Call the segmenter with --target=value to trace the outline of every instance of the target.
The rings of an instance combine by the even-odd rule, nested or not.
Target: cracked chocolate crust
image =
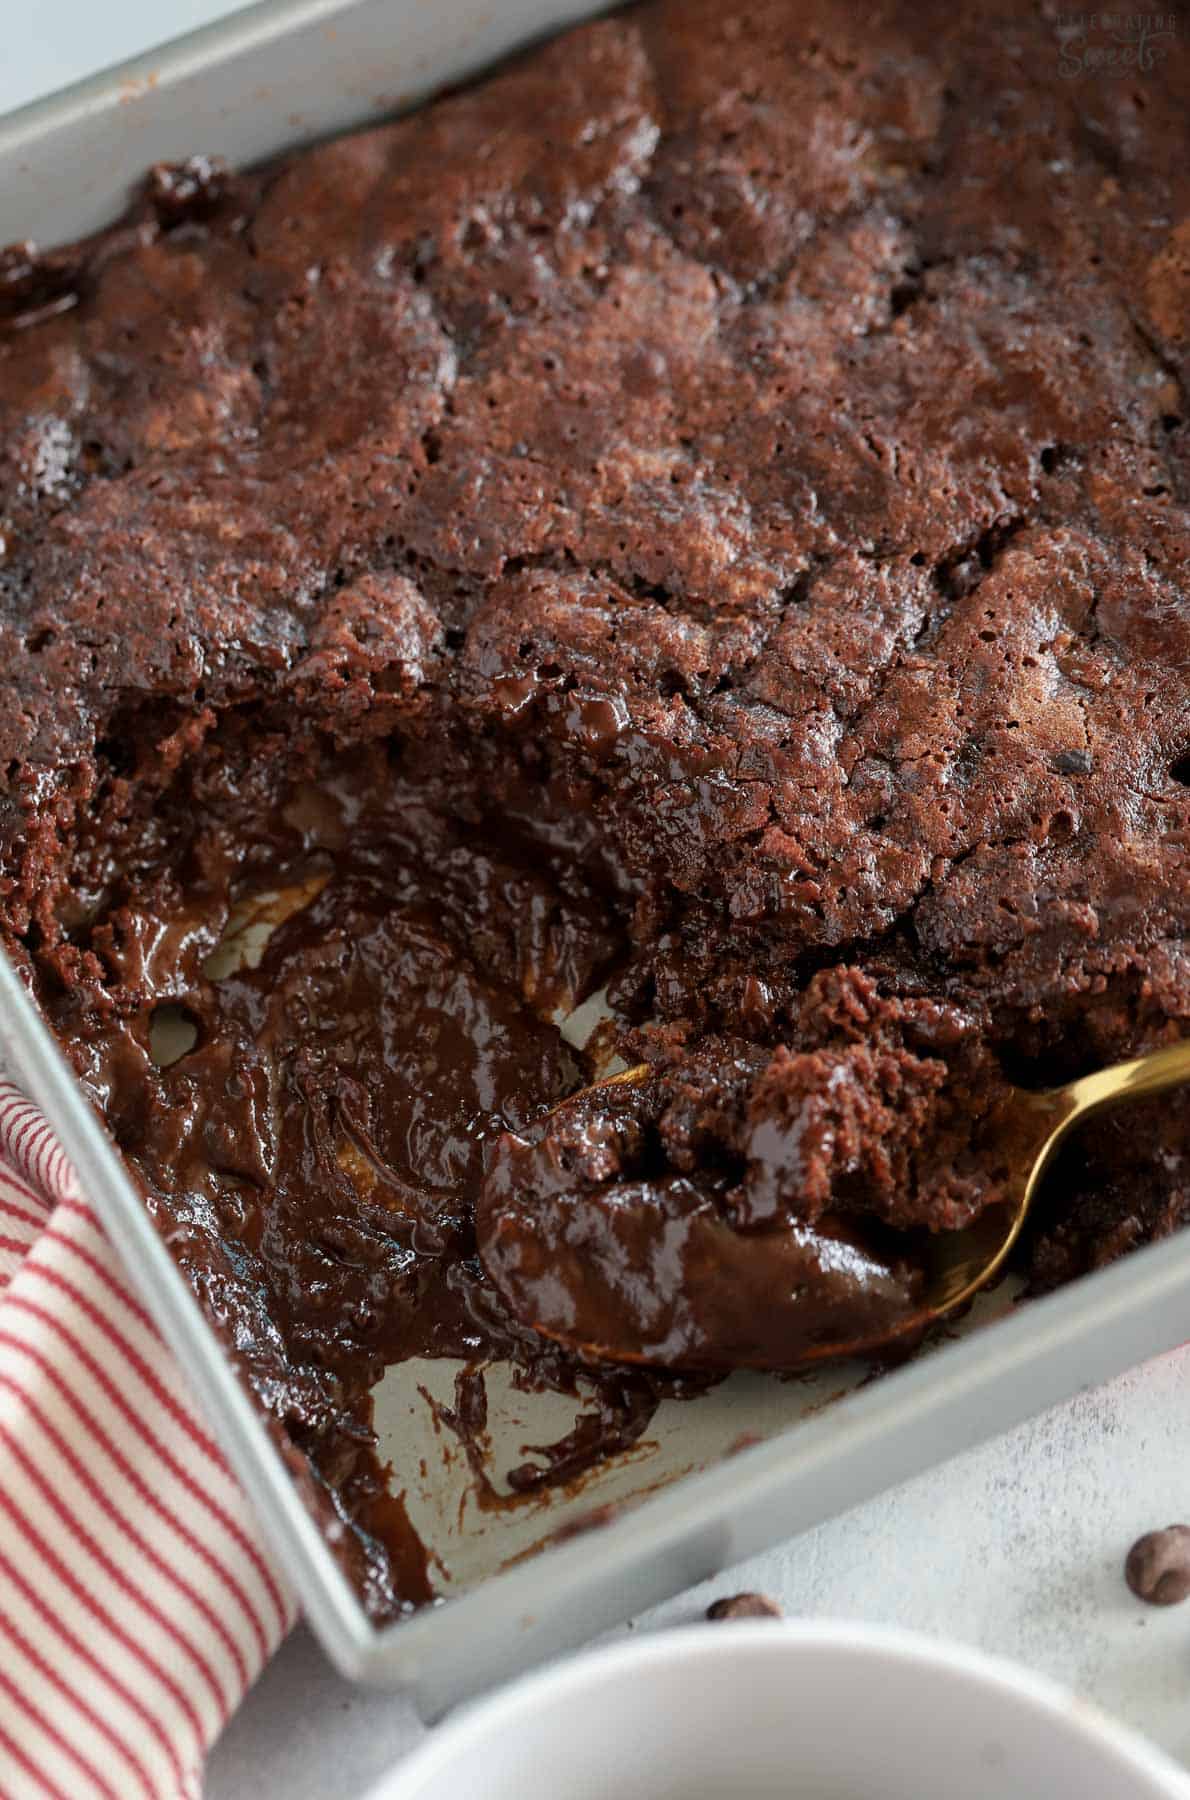
[[[342,731],[367,712],[394,723],[446,703],[487,733],[534,733],[587,771],[603,810],[639,836],[637,875],[756,936],[766,962],[908,929],[923,953],[1027,1013],[1180,942],[1185,925],[1187,469],[1185,59],[1169,58],[1141,84],[1062,82],[1046,17],[1022,6],[963,20],[940,8],[888,7],[856,27],[844,8],[761,5],[742,17],[697,6],[651,6],[581,28],[481,87],[257,175],[157,171],[136,219],[75,253],[9,255],[11,324],[0,343],[4,559],[1,568],[7,919],[23,935],[38,905],[36,846],[19,838],[22,798],[68,836],[72,809],[120,777],[112,742],[147,700],[172,722],[258,701],[297,705]]]

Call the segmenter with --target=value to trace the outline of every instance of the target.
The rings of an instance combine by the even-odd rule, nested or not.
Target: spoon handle
[[[1061,1091],[1071,1105],[1068,1121],[1087,1116],[1091,1112],[1130,1100],[1153,1096],[1190,1082],[1190,1037],[1169,1044],[1133,1060],[1113,1065],[1071,1082]]]

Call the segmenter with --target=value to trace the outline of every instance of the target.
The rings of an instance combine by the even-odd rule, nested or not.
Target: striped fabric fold
[[[67,1160],[42,1116],[11,1083],[0,1079],[0,1797],[14,1800],[198,1800],[206,1751],[295,1618],[294,1598],[264,1552],[243,1494],[205,1425],[177,1365],[132,1290]]]

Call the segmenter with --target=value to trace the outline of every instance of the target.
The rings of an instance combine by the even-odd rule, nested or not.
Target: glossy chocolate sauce
[[[574,1430],[508,1473],[514,1493],[568,1480],[638,1438],[668,1382],[617,1370],[591,1371],[540,1337],[505,1306],[478,1259],[473,1216],[489,1152],[506,1131],[522,1132],[594,1073],[555,1023],[596,986],[622,947],[606,874],[525,835],[507,813],[493,824],[451,770],[438,780],[428,772],[444,753],[410,754],[408,770],[391,745],[325,759],[313,781],[254,764],[251,746],[235,745],[158,802],[113,855],[107,834],[97,832],[90,893],[83,853],[75,907],[103,910],[85,926],[109,968],[109,1005],[68,1027],[69,996],[60,1001],[57,1022],[181,1262],[267,1405],[310,1459],[330,1503],[354,1529],[344,1550],[377,1613],[430,1598],[427,1564],[375,1458],[368,1392],[389,1364],[422,1355],[463,1360],[461,1434],[482,1428],[483,1362],[513,1360],[525,1381],[583,1395]]]
[[[814,1222],[779,1219],[766,1230],[741,1231],[733,1222],[733,1181],[724,1171],[673,1172],[648,1133],[665,1104],[664,1083],[656,1077],[636,1085],[595,1089],[554,1113],[528,1140],[508,1132],[496,1144],[480,1204],[479,1237],[484,1263],[511,1309],[541,1332],[597,1357],[686,1368],[789,1368],[821,1346],[880,1336],[913,1309],[923,1278],[895,1241],[882,1257],[873,1225],[828,1216]]]
[[[918,1278],[898,1255],[878,1252],[879,1222],[788,1216],[770,1194],[808,1188],[815,1156],[832,1155],[839,1124],[814,1106],[839,1083],[809,1055],[806,1093],[791,1117],[748,1110],[771,1059],[753,1046],[711,1046],[698,1065],[705,1101],[724,1115],[712,1128],[666,1064],[670,1047],[619,1024],[625,1048],[642,1044],[658,1065],[646,1081],[589,1088],[598,1069],[557,1024],[622,964],[627,941],[625,879],[547,788],[528,793],[506,772],[498,803],[442,742],[306,748],[274,761],[250,732],[215,735],[177,781],[120,829],[103,822],[81,847],[73,907],[109,982],[84,1021],[74,993],[59,998],[56,1021],[172,1246],[264,1402],[310,1461],[328,1507],[350,1528],[340,1543],[374,1611],[383,1616],[432,1597],[429,1562],[376,1456],[369,1392],[390,1364],[427,1355],[459,1360],[455,1405],[436,1412],[464,1447],[482,1506],[569,1481],[640,1439],[661,1394],[697,1390],[707,1375],[744,1363],[788,1367],[822,1334],[871,1333],[912,1307]],[[498,1495],[487,1463],[485,1365],[511,1361],[522,1382],[579,1396],[576,1424],[556,1444],[526,1445]],[[767,1230],[749,1230],[747,1191]]]

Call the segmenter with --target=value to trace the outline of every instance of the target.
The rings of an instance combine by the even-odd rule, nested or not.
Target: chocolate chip
[[[1129,1551],[1125,1565],[1125,1576],[1129,1587],[1138,1598],[1152,1605],[1174,1605],[1190,1597],[1190,1525],[1174,1524],[1164,1529],[1147,1533],[1138,1539]]]
[[[1056,752],[1051,761],[1051,766],[1058,774],[1090,774],[1093,766],[1091,754],[1082,748]]]
[[[774,1617],[779,1618],[783,1616],[781,1606],[763,1594],[745,1592],[715,1600],[707,1609],[706,1618],[711,1621],[751,1618]]]

